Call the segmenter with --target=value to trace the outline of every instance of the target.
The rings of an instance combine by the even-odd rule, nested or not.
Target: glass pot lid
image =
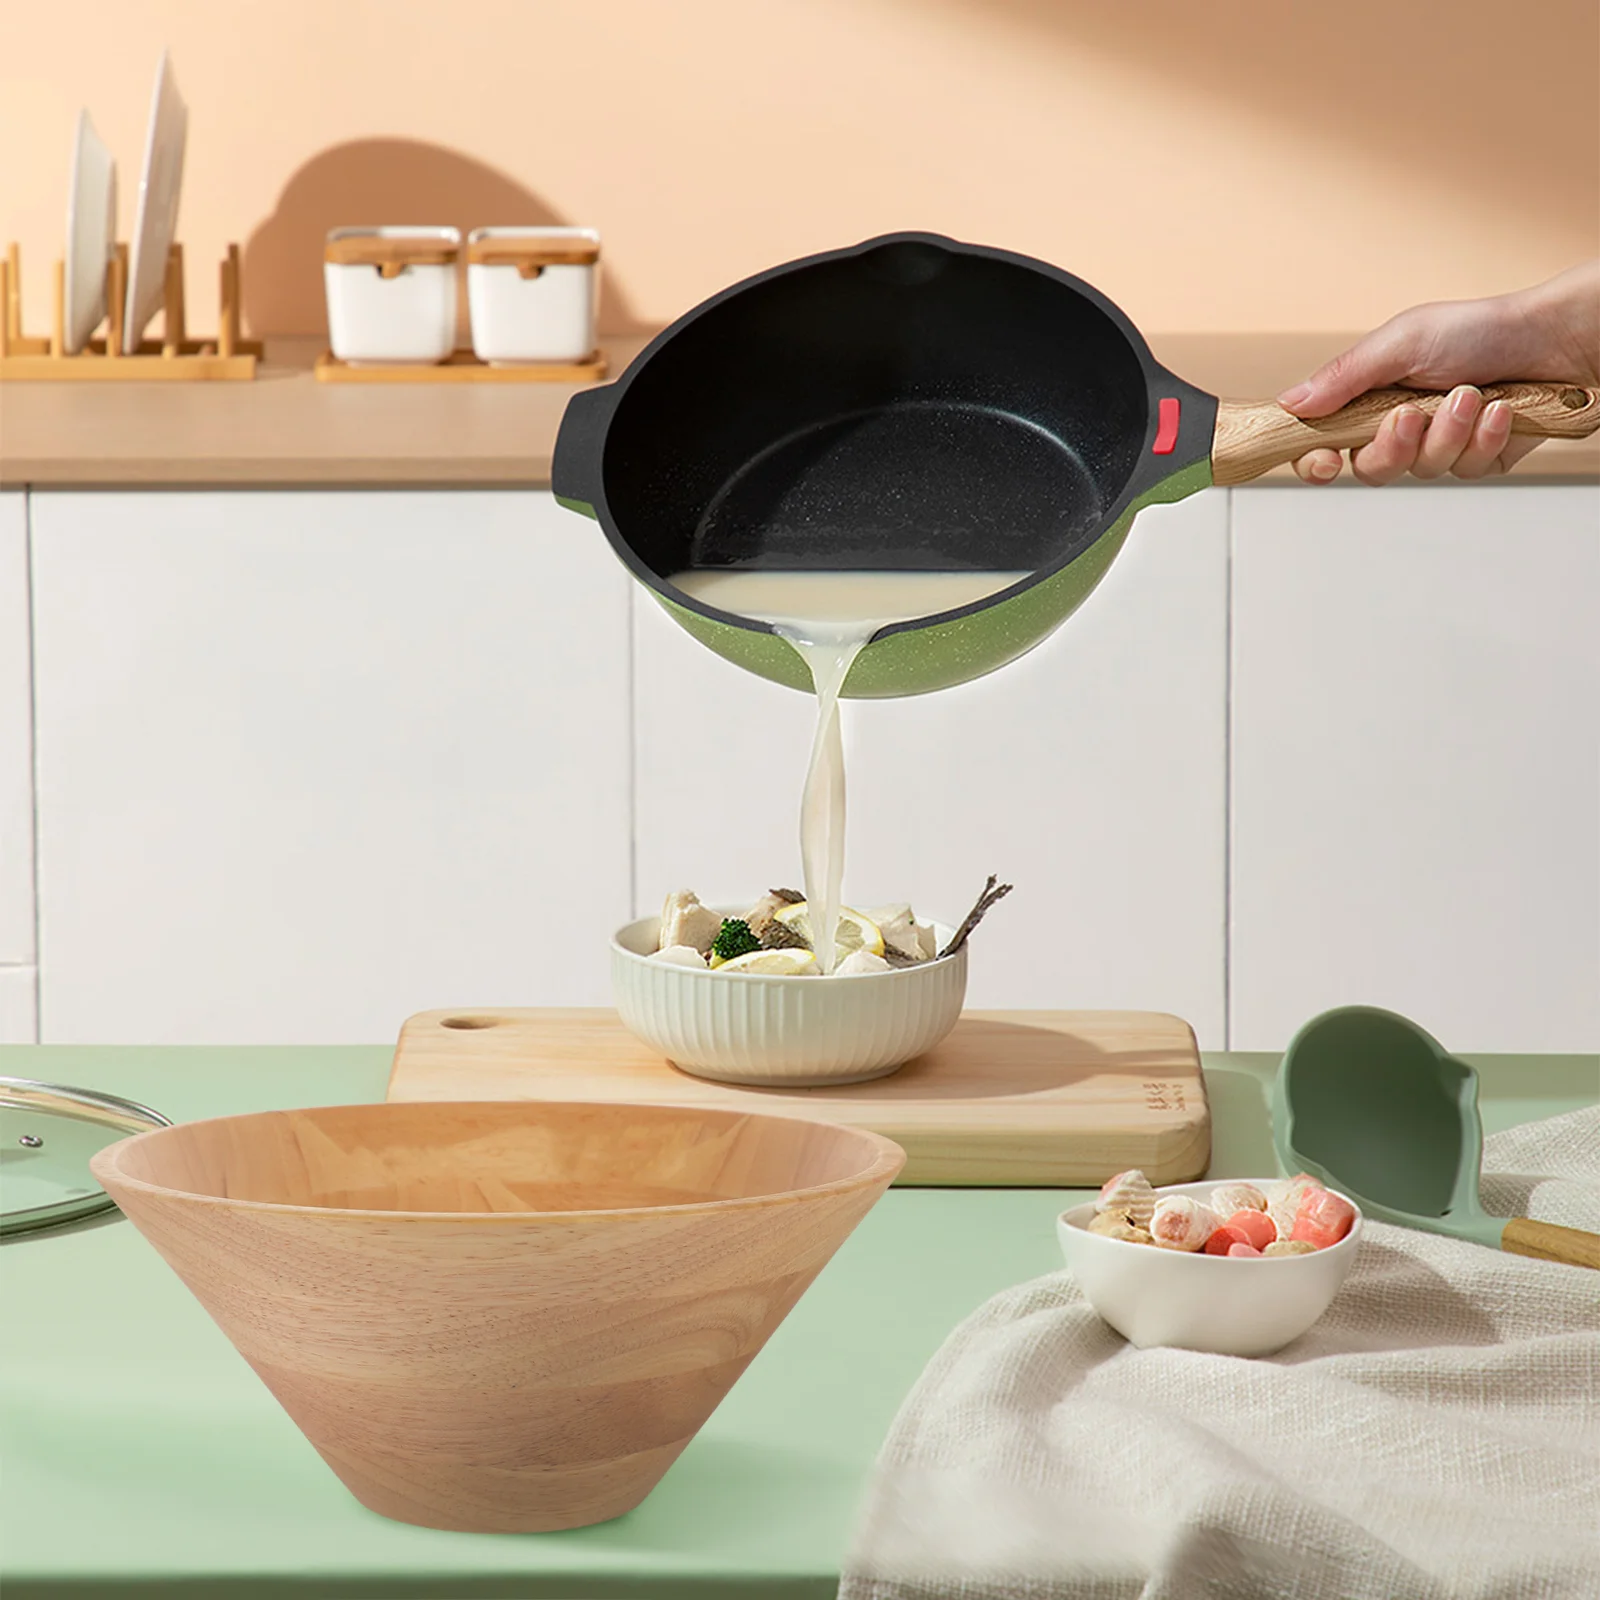
[[[0,1075],[0,1236],[61,1224],[114,1208],[114,1203],[90,1173],[89,1161],[97,1151],[130,1135],[173,1124],[160,1113],[130,1100],[90,1090]]]

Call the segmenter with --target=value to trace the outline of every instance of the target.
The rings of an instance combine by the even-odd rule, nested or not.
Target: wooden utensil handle
[[[1506,1223],[1501,1242],[1502,1251],[1600,1270],[1600,1235],[1572,1228],[1526,1218],[1513,1218]]]
[[[1272,401],[1219,401],[1212,451],[1213,482],[1219,486],[1247,482],[1316,448],[1350,449],[1371,442],[1388,413],[1403,404],[1412,405],[1431,416],[1448,397],[1446,393],[1396,388],[1369,391],[1327,418],[1299,419]],[[1481,386],[1485,404],[1502,399],[1513,407],[1512,433],[1543,438],[1584,438],[1600,429],[1600,390],[1562,383],[1516,382]]]

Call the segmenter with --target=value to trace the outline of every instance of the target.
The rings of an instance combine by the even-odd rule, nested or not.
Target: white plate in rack
[[[107,267],[115,248],[116,212],[116,166],[85,109],[78,119],[67,214],[64,279],[64,344],[66,354],[79,354],[107,312]]]
[[[145,328],[162,302],[168,253],[175,236],[187,131],[187,108],[177,88],[168,53],[163,51],[156,75],[134,228],[122,347],[129,352],[136,350]]]

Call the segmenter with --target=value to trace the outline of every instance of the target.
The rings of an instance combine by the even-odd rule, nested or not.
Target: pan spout
[[[902,287],[916,287],[931,282],[946,270],[952,258],[950,243],[935,235],[921,235],[892,241],[866,250],[860,258],[861,270],[877,281]]]

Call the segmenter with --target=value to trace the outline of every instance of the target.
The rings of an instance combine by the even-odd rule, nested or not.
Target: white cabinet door
[[[601,537],[542,493],[466,492],[36,493],[33,502],[41,889],[41,1034],[46,1041],[335,1042],[389,1040],[409,1013],[434,1005],[604,1003],[608,996],[606,944],[629,904],[628,582]]]
[[[0,965],[0,1044],[34,1043],[38,1041],[36,1013],[36,968],[31,965]]]
[[[21,491],[0,492],[0,969],[33,962],[35,941],[31,713],[30,617],[28,567],[27,496]]]
[[[1210,1048],[1224,1045],[1224,962],[1227,495],[1214,491],[1184,504],[1142,512],[1126,549],[1084,608],[1032,655],[975,684],[912,700],[846,703],[849,822],[845,897],[856,905],[910,898],[921,914],[959,920],[991,871],[1017,886],[974,937],[969,999],[977,1007],[1152,1008],[1184,1015]],[[695,643],[645,599],[636,608],[638,883],[642,912],[675,886],[734,902],[799,875],[798,804],[815,716],[809,698],[746,675]]]
[[[1277,1049],[1312,1015],[1335,1004],[1367,1002],[1404,1012],[1460,1051],[1584,1051],[1600,1046],[1600,498],[1593,487],[1450,486],[1375,491],[1260,489],[1235,494],[1231,1001],[1234,1048]]]

